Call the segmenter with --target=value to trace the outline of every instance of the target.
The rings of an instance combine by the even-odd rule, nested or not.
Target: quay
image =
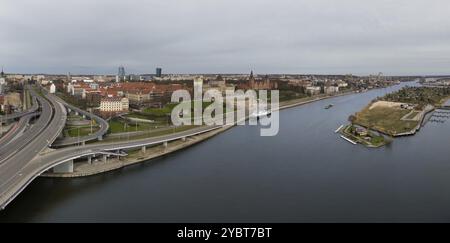
[[[358,144],[354,141],[342,135],[340,137],[354,145]]]

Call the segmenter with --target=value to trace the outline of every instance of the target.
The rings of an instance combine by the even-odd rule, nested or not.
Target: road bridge
[[[53,143],[64,127],[66,119],[66,111],[63,105],[59,103],[50,95],[45,92],[43,92],[46,98],[42,97],[32,90],[29,91],[38,99],[41,106],[41,114],[39,118],[21,139],[17,139],[12,143],[8,144],[11,148],[7,153],[1,155],[2,159],[0,163],[0,199],[5,197],[8,201],[7,192],[15,191],[15,186],[27,176],[35,174],[33,169],[36,163],[33,160],[38,154],[47,149]]]
[[[191,129],[187,131],[151,138],[130,141],[126,141],[115,143],[108,143],[92,144],[83,146],[67,147],[40,154],[34,157],[11,177],[11,172],[2,172],[8,175],[8,181],[3,178],[0,182],[0,208],[4,208],[28,185],[37,177],[46,171],[56,166],[63,165],[65,169],[70,170],[73,165],[73,160],[84,157],[99,155],[98,154],[123,156],[123,154],[115,151],[119,151],[137,148],[144,148],[147,146],[162,144],[166,146],[168,142],[181,139],[184,140],[188,137],[201,134],[222,128],[224,126],[209,126]],[[0,171],[4,170],[0,165]]]

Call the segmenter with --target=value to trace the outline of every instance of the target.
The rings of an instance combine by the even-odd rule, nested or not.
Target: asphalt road
[[[51,120],[53,113],[51,105],[47,100],[40,96],[34,91],[30,90],[31,95],[36,98],[41,106],[41,114],[38,120],[32,125],[30,127],[23,135],[22,139],[17,139],[8,143],[4,146],[0,147],[0,165],[9,162],[5,160],[10,158],[14,158],[13,156],[17,153],[23,150],[25,146],[26,146],[39,136],[39,135],[46,127]],[[26,123],[21,123],[22,128],[28,124]]]
[[[107,151],[111,151],[146,146],[179,139],[185,137],[203,133],[220,128],[223,126],[214,126],[210,127],[201,127],[178,133],[157,137],[137,140],[112,143],[84,145],[84,146],[69,147],[56,150],[37,156],[19,170],[7,171],[5,173],[0,165],[1,174],[0,175],[0,208],[4,208],[10,202],[30,183],[41,174],[47,170],[63,162],[88,155],[97,154]],[[3,177],[4,172],[10,179],[6,181]],[[12,173],[17,173],[13,176],[11,176]],[[29,159],[30,157],[25,158]]]
[[[109,125],[107,121],[106,121],[102,118],[96,115],[78,108],[65,102],[65,101],[60,98],[56,96],[54,96],[57,101],[62,104],[66,107],[70,109],[88,117],[92,120],[95,120],[100,127],[101,128],[94,133],[90,135],[78,137],[66,137],[57,139],[53,144],[55,146],[65,146],[77,144],[84,142],[95,140],[96,140],[100,137],[104,136],[107,132],[109,128]]]
[[[45,99],[39,96],[33,91],[32,92],[38,99],[41,105],[42,109],[40,117],[33,127],[33,133],[26,133],[27,142],[20,148],[18,144],[11,152],[12,154],[2,161],[0,165],[0,205],[13,199],[19,193],[23,190],[24,182],[28,181],[27,177],[35,175],[35,166],[36,162],[32,160],[42,151],[49,147],[61,132],[64,127],[66,119],[66,111],[63,105],[57,102],[52,96],[47,94],[48,101]],[[20,139],[17,141],[22,141],[26,139]]]
[[[5,134],[0,138],[0,155],[7,153],[10,151],[7,147],[9,143],[10,144],[20,137],[24,134],[26,129],[30,127],[30,122],[32,118],[39,115],[40,113],[35,112],[37,113],[32,113],[21,117],[17,123]]]
[[[33,106],[29,109],[25,111],[11,114],[7,115],[0,115],[0,120],[4,121],[7,120],[11,120],[19,118],[23,116],[31,114],[37,111],[39,107],[39,106],[36,101],[34,97],[33,100]]]

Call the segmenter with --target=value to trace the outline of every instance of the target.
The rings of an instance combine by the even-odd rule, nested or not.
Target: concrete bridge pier
[[[166,140],[164,143],[163,141],[163,146],[164,150],[166,150],[168,146],[168,142]]]
[[[141,151],[143,152],[141,153],[146,153],[146,146],[142,146]]]
[[[103,136],[101,135],[97,137],[98,141],[101,141],[103,138]]]
[[[186,141],[186,137],[182,137],[181,139],[184,143]]]
[[[74,168],[73,164],[73,160],[71,160],[56,166],[53,168],[53,172],[56,173],[73,173],[73,168]]]
[[[103,162],[105,162],[106,164],[107,160],[107,155],[103,155]]]
[[[92,157],[90,154],[88,157],[88,163],[91,164],[92,164]]]

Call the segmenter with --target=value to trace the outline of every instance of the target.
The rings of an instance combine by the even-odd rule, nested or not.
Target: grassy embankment
[[[393,136],[398,134],[407,133],[414,130],[418,126],[421,121],[413,119],[428,105],[438,106],[443,104],[450,96],[450,88],[418,87],[405,87],[398,91],[387,95],[379,99],[381,101],[392,102],[406,104],[410,104],[414,106],[414,110],[401,108],[400,105],[394,106],[387,105],[373,106],[373,103],[368,106],[356,114],[354,123]]]
[[[153,122],[145,122],[133,121],[125,119],[119,118],[114,118],[110,120],[110,133],[119,133],[130,132],[147,131],[153,135],[156,134],[162,133],[166,134],[174,131],[178,132],[179,130],[184,128],[178,128],[174,129],[171,125],[170,116],[172,111],[177,104],[178,103],[170,103],[165,106],[161,108],[146,108],[139,112],[132,112],[124,116],[126,117],[142,119],[151,121]],[[210,102],[203,102],[202,105],[203,110],[212,103]],[[191,100],[191,111],[193,115],[195,102]],[[193,126],[183,126],[186,130],[195,127]]]
[[[91,127],[89,126],[68,126],[70,127],[66,127],[64,131],[64,135],[67,137],[72,137],[85,136],[89,135],[96,132],[99,128],[98,126],[93,126],[92,129],[92,133],[91,132]]]
[[[419,121],[403,120],[400,119],[412,111],[395,107],[374,107],[370,109],[370,105],[356,114],[356,120],[353,122],[358,125],[387,134],[393,136],[397,134],[402,133],[408,132],[414,129],[418,125]]]

